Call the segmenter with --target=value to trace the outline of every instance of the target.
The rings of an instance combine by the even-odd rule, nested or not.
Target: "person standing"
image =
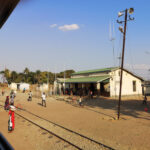
[[[5,102],[5,104],[4,109],[7,110],[9,109],[9,96],[7,96]]]
[[[10,106],[9,113],[8,127],[8,131],[10,131],[10,132],[14,130],[15,124],[15,115],[14,111],[16,110],[14,106]]]
[[[3,89],[2,91],[2,95],[3,97],[5,93]]]
[[[147,99],[146,94],[144,97],[143,104],[147,105]]]
[[[93,99],[93,91],[91,89],[90,94],[90,98]]]
[[[82,104],[82,97],[80,95],[79,102],[80,107]]]
[[[25,93],[26,89],[24,87],[23,92],[24,93]]]
[[[11,95],[10,98],[10,105],[14,105],[14,95]]]
[[[32,92],[30,91],[28,95],[29,95],[28,100],[28,101],[32,101]]]
[[[45,92],[43,92],[42,97],[42,105],[43,107],[44,103],[46,108],[46,96]]]

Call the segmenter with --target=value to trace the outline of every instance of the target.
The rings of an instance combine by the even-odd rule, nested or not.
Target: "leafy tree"
[[[26,67],[23,72],[24,73],[17,73],[16,71],[12,71],[12,73],[9,69],[5,69],[5,70],[0,72],[0,73],[4,74],[5,78],[7,79],[8,83],[15,82],[17,83],[22,82],[26,82],[32,84],[37,84],[48,83],[53,84],[53,83],[55,79],[55,74],[51,72],[47,72],[47,71],[42,72],[39,70],[38,70],[35,72],[30,72],[30,70]],[[74,70],[65,70],[65,72],[63,72],[58,73],[57,72],[56,77],[63,78],[64,78],[64,73],[65,73],[65,78],[69,78],[70,77],[73,72],[74,74]]]
[[[62,78],[64,78],[65,75],[65,78],[70,78],[72,73],[76,72],[73,70],[66,70],[64,72],[60,72],[58,75],[57,73],[57,77]]]
[[[15,81],[17,79],[18,75],[16,71],[12,71],[11,74],[11,81]]]
[[[5,69],[4,71],[4,75],[8,82],[9,83],[11,83],[11,73],[9,69]]]
[[[37,80],[38,84],[40,84],[41,80],[41,72],[42,71],[38,70],[34,73],[37,74],[35,76]]]
[[[66,78],[70,78],[72,73],[76,72],[73,70],[66,70],[65,73]]]
[[[24,70],[25,75],[26,74],[29,74],[30,70],[26,67]]]

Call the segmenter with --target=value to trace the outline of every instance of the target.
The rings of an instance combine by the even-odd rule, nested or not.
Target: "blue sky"
[[[21,71],[26,67],[33,71],[38,69],[43,70],[48,70],[54,72],[58,72],[67,69],[73,69],[77,71],[82,70],[110,67],[114,66],[114,61],[113,57],[112,44],[109,39],[109,23],[114,21],[115,29],[115,64],[118,65],[119,63],[118,57],[122,48],[122,36],[118,29],[119,26],[116,22],[118,12],[127,8],[134,7],[135,11],[134,15],[135,20],[131,22],[128,22],[125,55],[125,65],[129,68],[133,68],[141,73],[143,68],[148,72],[143,73],[147,75],[150,74],[147,70],[150,68],[150,44],[149,40],[150,30],[149,31],[150,23],[150,4],[149,0],[75,0],[26,0],[26,3],[20,3],[14,11],[0,31],[0,47],[1,51],[0,60],[0,69],[4,69],[6,67],[12,70]]]

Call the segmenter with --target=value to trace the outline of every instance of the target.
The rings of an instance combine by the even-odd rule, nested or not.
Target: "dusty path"
[[[19,93],[15,100],[15,105],[20,104],[23,108],[28,110],[39,115],[40,116],[57,123],[75,131],[76,131],[94,139],[104,144],[112,147],[116,149],[120,149],[125,150],[125,149],[140,150],[150,150],[149,138],[150,140],[150,116],[149,112],[144,112],[143,110],[144,108],[138,104],[133,104],[138,107],[137,111],[133,106],[130,111],[126,105],[130,105],[130,103],[125,105],[124,104],[125,108],[123,110],[122,117],[125,118],[118,121],[114,120],[107,115],[116,116],[116,110],[115,110],[111,100],[101,100],[101,106],[97,107],[95,104],[92,106],[90,105],[84,108],[75,107],[62,101],[57,101],[53,98],[47,98],[47,108],[41,106],[41,100],[34,97],[32,102],[27,102],[27,94]],[[25,140],[30,144],[26,145],[24,149],[29,148],[34,150],[37,143],[41,143],[41,149],[46,149],[42,143],[45,139],[44,135],[41,134],[42,140],[37,138],[35,143],[34,139],[32,143],[29,138],[33,138],[38,131],[32,131],[32,135],[28,135],[25,139],[25,133],[30,131],[30,126],[22,126],[25,124],[17,119],[16,120],[16,126],[15,131],[11,134],[7,134],[7,127],[8,115],[5,111],[0,111],[0,130],[17,149],[21,149],[20,148],[25,141]],[[0,101],[4,101],[4,97],[1,97]],[[16,138],[18,142],[20,140],[19,145],[16,141]],[[93,111],[87,109],[89,109],[95,110]],[[96,113],[100,111],[102,113]],[[134,113],[134,115],[129,115]],[[109,108],[106,107],[109,106]]]

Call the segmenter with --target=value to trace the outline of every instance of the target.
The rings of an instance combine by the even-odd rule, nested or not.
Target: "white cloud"
[[[69,25],[59,26],[58,29],[62,31],[66,31],[77,30],[80,28],[78,24],[73,24]]]
[[[57,24],[54,24],[50,25],[50,28],[53,28],[57,27]]]

